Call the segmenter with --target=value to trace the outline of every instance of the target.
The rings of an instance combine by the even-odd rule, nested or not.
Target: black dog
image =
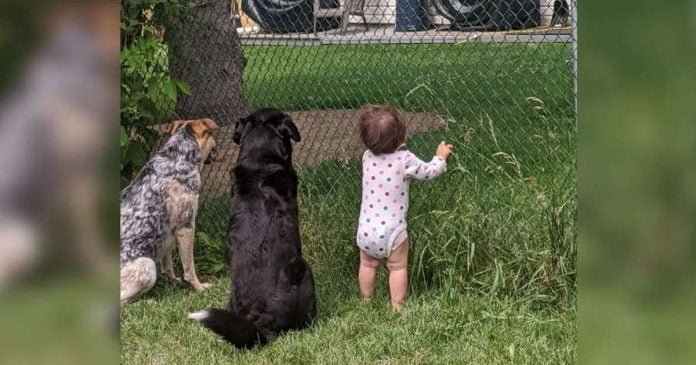
[[[298,220],[297,193],[298,179],[292,165],[292,140],[300,141],[299,132],[289,116],[276,109],[261,109],[236,123],[232,141],[240,145],[240,154],[233,172],[234,182],[228,237],[227,252],[232,279],[229,309],[208,309],[189,314],[189,318],[195,319],[236,347],[246,348],[269,343],[284,331],[306,328],[310,325],[316,314],[313,274],[310,267],[302,256]]]

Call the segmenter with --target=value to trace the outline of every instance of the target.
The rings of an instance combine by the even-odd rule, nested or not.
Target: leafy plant
[[[156,143],[157,133],[152,127],[154,123],[168,119],[174,115],[178,92],[183,92],[189,96],[190,92],[187,85],[169,74],[168,51],[166,44],[152,37],[139,39],[121,52],[121,136],[120,140],[121,152],[121,175],[126,181],[146,160],[148,151],[147,147]]]
[[[121,106],[120,110],[121,124],[120,137],[121,161],[121,181],[124,186],[145,162],[152,146],[156,143],[158,136],[157,130],[153,128],[155,124],[170,120],[174,116],[178,93],[190,94],[189,88],[185,83],[171,75],[169,69],[169,48],[163,39],[167,24],[189,21],[192,17],[193,2],[189,0],[132,0],[122,1],[121,20]]]
[[[153,35],[161,39],[167,27],[171,26],[178,23],[186,23],[190,22],[194,19],[193,12],[195,5],[194,0],[121,0],[121,31],[122,49],[146,35]]]

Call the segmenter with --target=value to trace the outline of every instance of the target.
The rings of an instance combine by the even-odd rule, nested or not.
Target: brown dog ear
[[[219,128],[219,127],[213,120],[206,118],[202,119],[201,118],[202,123],[209,129],[211,130],[215,130]]]
[[[203,120],[197,120],[186,124],[187,130],[193,135],[197,138],[204,138],[212,134],[212,128],[209,128],[208,124]]]
[[[181,128],[181,127],[187,122],[182,120],[178,120],[173,122],[165,129],[165,133],[172,134]]]

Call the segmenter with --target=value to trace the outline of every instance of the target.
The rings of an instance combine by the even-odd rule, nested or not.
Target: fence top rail
[[[461,31],[434,29],[412,32],[396,32],[392,26],[372,26],[369,30],[361,29],[352,30],[344,33],[337,29],[315,33],[288,33],[284,34],[249,31],[239,28],[238,33],[243,45],[278,45],[291,44],[295,45],[310,44],[316,45],[321,44],[418,44],[441,43],[473,42],[532,43],[568,43],[572,41],[572,30],[568,27],[543,27],[520,30],[494,31]]]

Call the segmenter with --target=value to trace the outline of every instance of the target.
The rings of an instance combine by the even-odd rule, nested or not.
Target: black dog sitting
[[[229,309],[208,309],[189,314],[189,318],[195,319],[236,347],[247,348],[272,342],[281,332],[309,327],[316,313],[313,275],[311,269],[302,256],[298,220],[297,193],[298,179],[292,165],[292,140],[300,141],[299,132],[289,116],[276,109],[261,109],[236,123],[232,141],[240,145],[240,151],[236,166],[233,171],[234,179],[227,248],[232,281]]]

